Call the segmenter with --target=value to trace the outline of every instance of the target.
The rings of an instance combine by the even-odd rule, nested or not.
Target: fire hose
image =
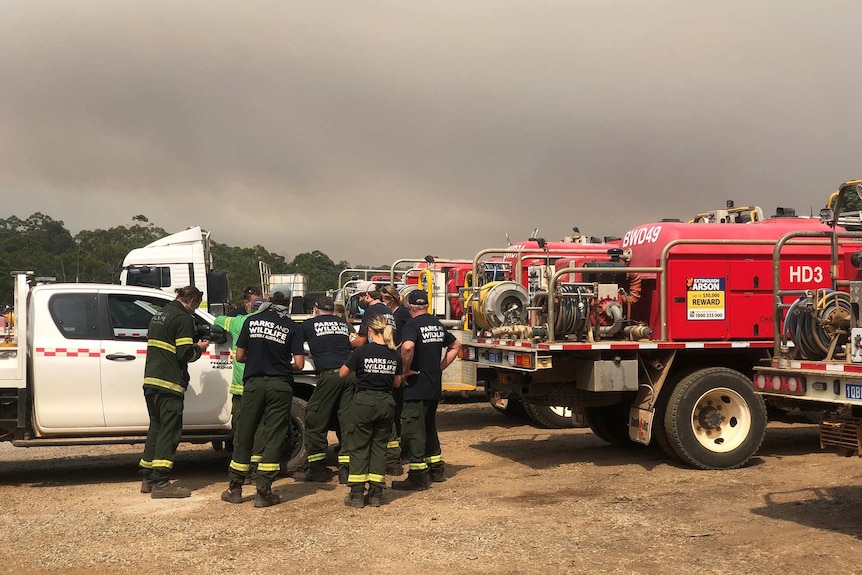
[[[825,360],[833,346],[833,340],[842,337],[846,341],[852,315],[850,295],[844,292],[825,289],[817,292],[815,297],[804,295],[794,301],[788,310],[785,322],[785,331],[804,359],[815,360]]]

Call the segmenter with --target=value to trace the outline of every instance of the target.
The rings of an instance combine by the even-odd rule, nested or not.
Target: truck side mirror
[[[829,224],[833,221],[834,217],[834,211],[830,208],[822,208],[820,211],[819,218],[821,223]]]

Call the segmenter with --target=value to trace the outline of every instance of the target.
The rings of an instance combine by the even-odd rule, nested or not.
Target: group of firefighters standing
[[[306,407],[305,429],[306,469],[294,477],[308,482],[328,481],[326,463],[329,429],[340,430],[339,481],[350,488],[344,504],[357,508],[381,505],[386,475],[402,475],[402,459],[408,463],[407,478],[391,482],[393,489],[426,490],[431,482],[444,481],[444,464],[436,426],[436,410],[442,394],[442,372],[457,356],[461,344],[428,310],[428,295],[420,289],[409,293],[403,306],[396,288],[361,281],[356,291],[364,312],[358,331],[338,312],[332,299],[324,296],[315,303],[313,316],[298,324],[289,316],[286,300],[278,293],[266,302],[255,289],[246,290],[243,313],[235,316],[220,316],[215,322],[231,334],[234,348],[234,373],[231,387],[234,436],[228,488],[221,497],[224,502],[243,503],[242,487],[253,475],[256,488],[254,507],[268,507],[281,501],[272,490],[289,432],[294,373],[304,369],[306,343],[319,379]],[[150,325],[144,391],[150,416],[150,428],[140,464],[143,480],[141,491],[155,498],[187,497],[191,492],[167,481],[182,431],[182,398],[188,383],[187,364],[199,358],[209,341],[194,342],[192,312],[200,304],[201,292],[189,287],[178,290],[177,299],[155,315]]]

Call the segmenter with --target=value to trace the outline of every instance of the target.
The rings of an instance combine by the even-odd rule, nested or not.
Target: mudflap
[[[649,445],[651,438],[653,417],[655,413],[655,409],[644,409],[637,407],[630,408],[629,437],[633,442]]]

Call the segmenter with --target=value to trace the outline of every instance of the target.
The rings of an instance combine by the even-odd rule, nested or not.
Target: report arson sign
[[[689,278],[687,280],[687,320],[725,320],[726,291],[726,278]]]

